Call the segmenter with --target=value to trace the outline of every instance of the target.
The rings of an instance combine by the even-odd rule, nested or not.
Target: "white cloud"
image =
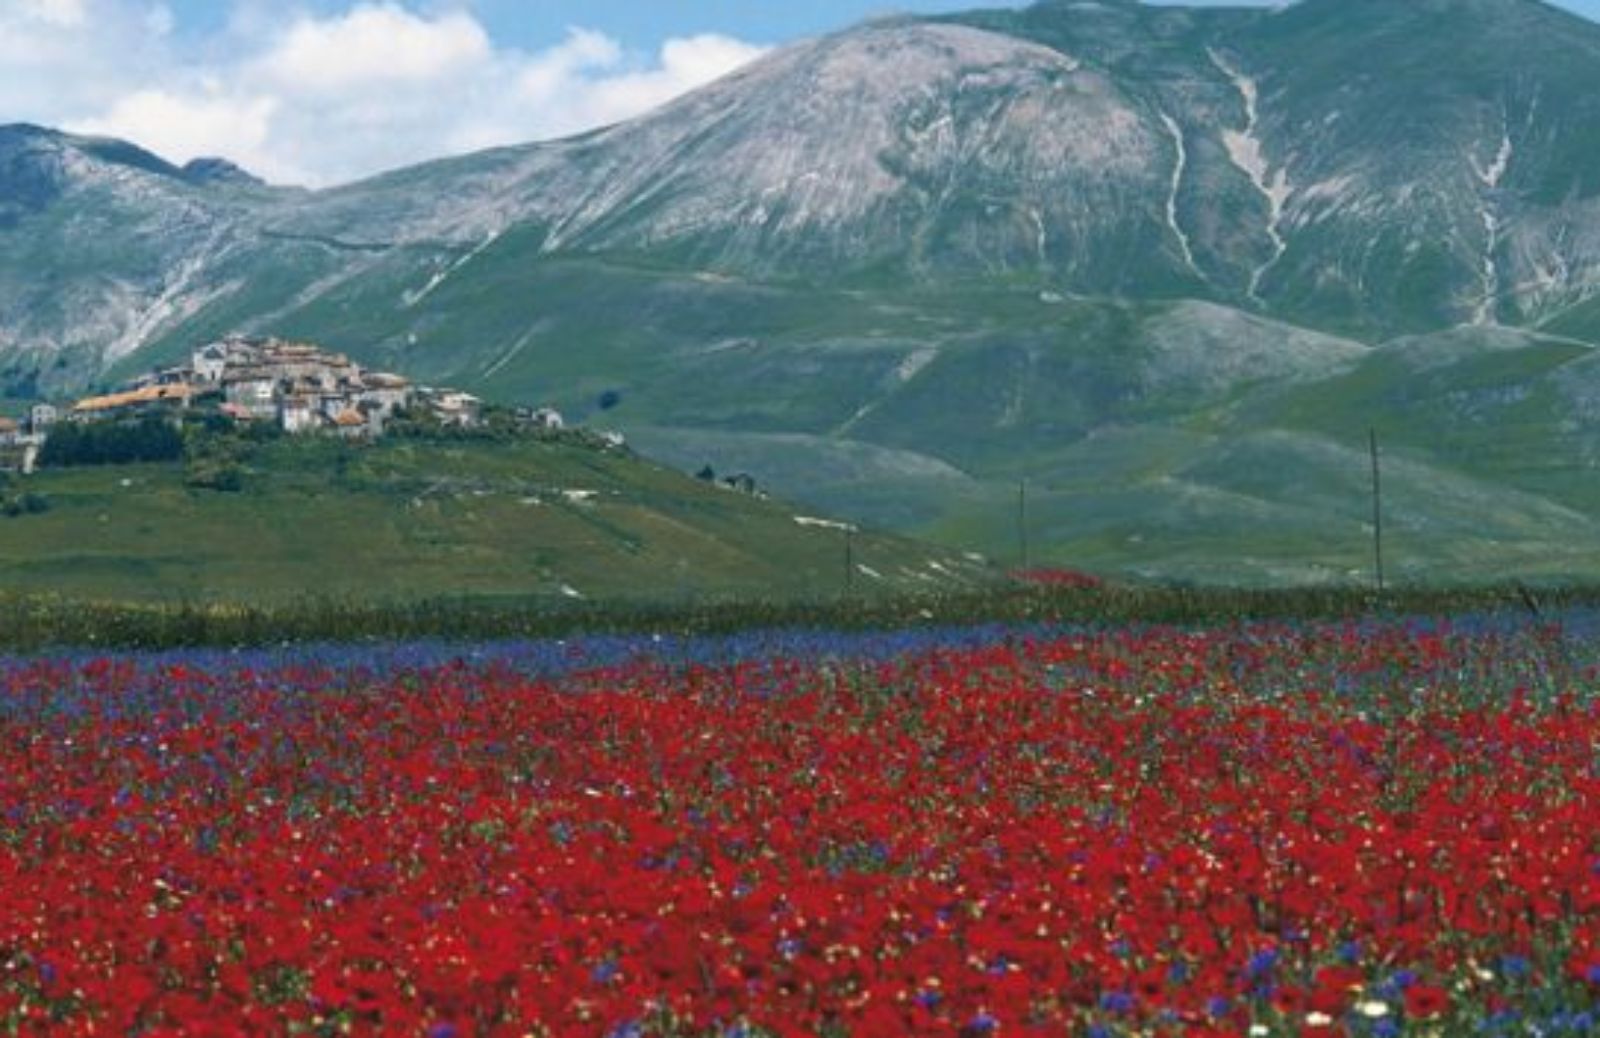
[[[160,76],[172,63],[166,39],[145,24],[154,6],[127,0],[0,0],[0,119],[52,124],[96,110],[139,87],[142,80]]]
[[[269,96],[245,97],[171,94],[160,90],[141,90],[119,99],[105,115],[75,124],[72,128],[78,132],[127,138],[154,152],[181,161],[202,156],[225,155],[262,175],[287,180],[302,179],[304,171],[274,157],[269,147],[272,118],[280,102]]]
[[[87,18],[83,0],[15,0],[23,17],[59,26],[73,27],[83,24]]]
[[[253,69],[263,79],[277,83],[291,92],[338,95],[370,86],[398,83],[440,84],[449,77],[468,76],[495,56],[487,33],[475,19],[460,11],[431,20],[394,5],[360,6],[342,17],[322,21],[302,15]]]
[[[669,40],[664,44],[657,63],[652,67],[603,78],[593,83],[584,104],[585,121],[595,124],[612,123],[660,105],[698,86],[734,71],[759,57],[763,49],[724,36],[701,35],[696,37]]]
[[[340,182],[445,154],[565,135],[638,115],[759,57],[763,49],[728,37],[710,35],[668,40],[655,54],[639,54],[603,33],[580,28],[536,52],[498,46],[481,23],[461,5],[423,8],[391,2],[360,2],[328,17],[283,13],[284,5],[237,0],[228,28],[209,40],[184,33],[166,3],[149,0],[0,0],[0,121],[27,121],[134,140],[175,162],[220,154],[271,180],[322,185]]]

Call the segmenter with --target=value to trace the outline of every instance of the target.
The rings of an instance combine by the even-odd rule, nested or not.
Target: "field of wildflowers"
[[[1597,1033],[1600,964],[1600,616],[1571,612],[1552,622],[1481,616],[1450,621],[1242,622],[1215,628],[966,627],[892,634],[791,633],[688,638],[634,636],[516,643],[14,658],[0,668],[0,1035],[352,1034],[597,1036],[1188,1035],[1576,1035]]]

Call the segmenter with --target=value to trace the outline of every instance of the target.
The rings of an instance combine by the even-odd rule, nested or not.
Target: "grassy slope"
[[[377,269],[287,324],[370,360],[512,401],[555,403],[570,415],[624,428],[643,451],[683,470],[751,471],[781,493],[827,511],[1013,560],[1017,557],[1016,485],[1029,479],[1034,557],[1113,574],[1251,583],[1358,580],[1371,564],[1365,432],[1377,425],[1396,467],[1391,493],[1392,568],[1442,581],[1577,574],[1600,579],[1600,530],[1587,518],[1600,504],[1583,473],[1600,446],[1581,431],[1600,384],[1586,346],[1511,332],[1452,332],[1375,349],[1196,303],[1134,303],[1054,298],[1025,283],[848,292],[801,284],[712,279],[613,259],[530,260],[525,242],[505,241],[475,260],[474,278],[445,281],[415,314],[383,306],[420,275]],[[594,417],[594,400],[607,388],[621,392],[621,406]]]
[[[276,446],[259,455],[244,493],[225,494],[187,489],[176,465],[42,473],[29,487],[48,496],[54,508],[46,515],[0,521],[0,587],[95,598],[150,599],[285,600],[310,595],[371,599],[466,594],[563,596],[563,585],[595,598],[667,598],[711,593],[795,598],[836,594],[843,584],[843,534],[796,524],[795,509],[710,487],[666,469],[620,455],[558,444],[395,445],[347,451],[336,444]],[[856,559],[885,577],[857,574],[857,588],[920,588],[985,579],[983,571],[955,553],[868,533],[857,538]],[[940,576],[933,561],[964,575],[960,580]],[[566,491],[594,492],[592,501],[572,500]]]

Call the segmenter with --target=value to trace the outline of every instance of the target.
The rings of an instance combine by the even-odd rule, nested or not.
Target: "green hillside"
[[[845,589],[846,535],[839,529],[797,522],[797,509],[704,483],[620,453],[567,442],[431,443],[406,441],[359,448],[333,442],[281,442],[261,449],[251,461],[241,493],[189,488],[180,464],[46,470],[21,486],[49,500],[49,512],[0,519],[0,588],[97,599],[281,601],[311,596],[370,600],[469,595],[547,596],[553,599],[657,599],[744,594],[779,600],[840,595]],[[991,570],[956,552],[925,547],[897,537],[863,533],[853,537],[853,592],[970,586],[994,579]]]
[[[127,146],[28,127],[0,127],[0,398],[59,398],[185,357],[198,344],[232,331],[304,338],[426,383],[460,386],[496,403],[551,404],[581,422],[599,410],[643,452],[680,471],[750,472],[779,495],[832,515],[1010,561],[1019,555],[1018,484],[1029,485],[1027,530],[1035,559],[1112,575],[1254,584],[1365,580],[1370,562],[1369,429],[1384,442],[1391,569],[1410,580],[1600,579],[1600,440],[1592,417],[1600,411],[1600,27],[1535,0],[1306,0],[1278,9],[1047,0],[1016,9],[883,19],[787,47],[639,119],[574,138],[458,156],[326,190],[297,191],[202,177]],[[658,593],[731,581],[825,586],[834,564],[766,566],[761,539],[708,534],[742,563],[663,549],[660,529],[604,542],[646,568],[537,560],[514,498],[460,496],[396,512],[403,472],[345,489],[321,539],[373,555],[351,586],[571,584],[585,594],[642,588]],[[237,593],[257,578],[195,519],[196,510],[246,529],[282,495],[311,508],[287,466],[258,476],[240,499],[204,500],[176,486],[133,484],[197,528],[170,534],[212,554],[163,550],[163,569]],[[138,544],[30,555],[12,566],[54,574],[156,565]],[[593,537],[595,512],[572,506],[557,517]],[[384,559],[424,555],[401,576]]]

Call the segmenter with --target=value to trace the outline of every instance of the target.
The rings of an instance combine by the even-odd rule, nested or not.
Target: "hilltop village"
[[[196,409],[213,412],[241,424],[266,423],[292,435],[327,434],[352,439],[379,439],[396,415],[427,415],[444,427],[471,429],[484,422],[484,402],[474,395],[454,389],[415,385],[402,375],[366,369],[343,354],[329,352],[315,345],[272,338],[230,337],[195,350],[189,364],[145,374],[125,384],[115,393],[85,398],[65,408],[46,403],[35,404],[22,422],[0,417],[0,451],[9,454],[12,467],[30,472],[57,422],[94,423],[158,416],[180,417]],[[559,431],[565,424],[561,414],[550,408],[518,408],[512,413],[518,426]]]

